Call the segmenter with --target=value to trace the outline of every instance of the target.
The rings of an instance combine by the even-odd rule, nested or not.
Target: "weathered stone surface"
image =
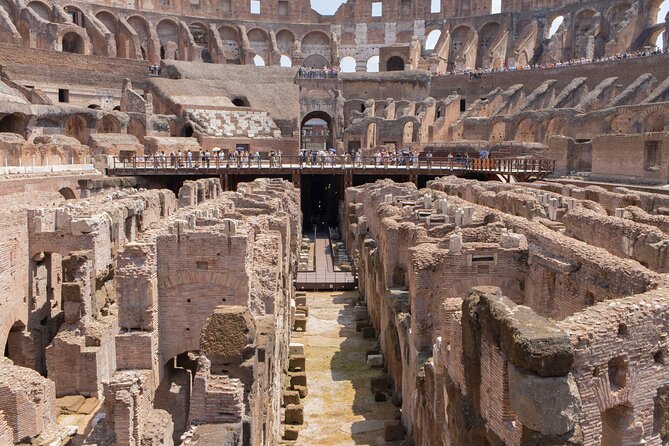
[[[576,425],[581,408],[580,397],[574,378],[570,375],[562,377],[541,377],[531,372],[509,365],[508,370],[509,399],[515,412],[526,427],[547,436],[560,436],[572,431]]]

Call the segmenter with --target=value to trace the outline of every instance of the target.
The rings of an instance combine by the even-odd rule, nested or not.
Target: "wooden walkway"
[[[329,238],[327,232],[320,232],[316,234],[315,247],[315,263],[313,271],[302,272],[298,272],[297,276],[296,285],[296,290],[343,290],[354,289],[357,284],[357,279],[351,272],[341,271],[335,271]]]

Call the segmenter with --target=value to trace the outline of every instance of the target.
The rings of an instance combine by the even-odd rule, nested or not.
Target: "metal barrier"
[[[278,156],[268,159],[215,157],[207,161],[179,159],[174,160],[157,158],[144,159],[140,158],[113,158],[113,165],[107,170],[110,175],[194,175],[237,173],[256,173],[260,171],[271,173],[291,173],[297,170],[307,171],[350,170],[359,173],[385,173],[398,174],[409,173],[440,174],[474,172],[479,172],[512,175],[516,174],[531,175],[542,177],[553,173],[555,166],[555,160],[542,158],[433,159],[411,157],[394,159],[381,159],[377,157],[361,157],[352,159],[348,156],[307,156],[291,155],[289,156]]]

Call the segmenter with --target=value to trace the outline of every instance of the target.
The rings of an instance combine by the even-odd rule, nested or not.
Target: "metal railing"
[[[155,158],[124,158],[114,157],[112,167],[108,168],[112,174],[219,174],[258,171],[287,172],[295,170],[332,169],[347,169],[357,171],[390,172],[399,173],[413,171],[436,172],[442,173],[471,171],[504,174],[537,174],[546,175],[554,172],[555,160],[542,158],[486,158],[434,159],[410,157],[393,159],[376,157],[324,156],[308,156],[291,155],[260,159],[254,157],[244,158],[240,157],[234,158],[214,157],[208,160],[167,159]]]

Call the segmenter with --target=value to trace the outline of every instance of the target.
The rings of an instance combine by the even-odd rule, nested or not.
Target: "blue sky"
[[[313,9],[322,14],[327,15],[333,15],[336,11],[339,6],[347,0],[311,0],[311,4]]]

